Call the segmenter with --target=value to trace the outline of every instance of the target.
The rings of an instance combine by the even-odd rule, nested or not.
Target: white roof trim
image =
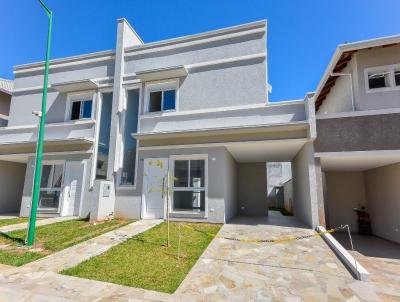
[[[183,77],[187,76],[188,72],[185,66],[181,65],[180,66],[176,66],[163,68],[148,70],[140,71],[136,72],[136,78],[137,78],[144,82],[149,81],[159,80],[171,78],[176,78]]]
[[[75,92],[78,91],[93,90],[98,88],[98,84],[93,81],[94,80],[87,79],[86,80],[82,80],[66,82],[52,84],[51,87],[57,90],[58,92],[63,93]]]
[[[144,53],[153,52],[191,45],[194,45],[208,43],[214,41],[222,40],[244,35],[248,35],[253,33],[264,32],[266,31],[267,21],[265,20],[255,22],[221,29],[175,38],[153,42],[142,45],[125,48],[125,57],[133,56],[138,55]]]
[[[343,52],[353,51],[368,48],[377,47],[390,44],[400,43],[400,35],[393,35],[395,36],[390,36],[373,39],[360,41],[356,42],[343,44],[339,44],[336,49],[334,54],[331,59],[317,87],[314,97],[314,102],[318,96],[325,84],[341,56]]]

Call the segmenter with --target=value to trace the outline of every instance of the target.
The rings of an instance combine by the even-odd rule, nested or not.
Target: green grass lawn
[[[283,216],[292,216],[294,215],[286,210],[287,209],[281,208],[269,207],[269,210],[274,211],[280,211]]]
[[[0,219],[0,227],[16,224],[23,223],[28,221],[28,218],[11,218],[9,219]]]
[[[62,273],[66,275],[81,277],[152,290],[169,293],[173,293],[184,279],[192,267],[212,240],[214,235],[219,231],[221,225],[199,224],[195,224],[171,222],[170,227],[171,230],[170,247],[166,247],[167,229],[167,224],[163,223],[112,248],[103,254],[83,262],[77,266],[63,271]],[[181,232],[180,262],[177,258],[179,234],[179,228]],[[190,226],[185,228],[183,225]]]
[[[24,246],[24,241],[26,237],[26,229],[10,232],[6,234],[0,233],[0,263],[9,265],[20,266],[71,246],[102,234],[132,222],[133,221],[121,220],[116,219],[94,225],[83,219],[60,222],[43,226],[37,227],[36,232],[36,241],[34,247],[30,248]]]

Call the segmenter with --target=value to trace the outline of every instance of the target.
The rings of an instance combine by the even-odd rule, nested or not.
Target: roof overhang
[[[334,76],[331,74],[341,72],[345,68],[352,58],[352,55],[359,50],[363,49],[367,49],[377,47],[389,47],[400,43],[400,35],[392,36],[381,38],[368,40],[345,44],[339,44],[329,64],[324,73],[322,78],[317,87],[314,100],[315,100],[315,107],[317,111],[324,101],[337,80],[338,76]]]
[[[66,93],[80,91],[90,90],[94,90],[98,88],[98,84],[93,81],[89,79],[85,79],[85,80],[72,81],[59,83],[52,84],[51,87],[61,93]]]
[[[378,150],[376,151],[361,151],[339,152],[326,152],[316,153],[315,156],[321,158],[321,166],[323,171],[344,171],[346,172],[365,171],[376,168],[393,164],[400,162],[400,150]]]
[[[88,138],[73,138],[75,139],[54,140],[48,141],[44,140],[44,152],[54,152],[75,151],[88,150],[93,144],[93,140]],[[13,154],[34,153],[36,149],[36,142],[18,142],[20,143],[0,144],[0,155]]]
[[[178,66],[176,66],[164,68],[156,69],[141,71],[136,72],[136,77],[142,81],[144,82],[147,81],[161,80],[171,78],[185,77],[188,73],[187,69],[182,65]]]

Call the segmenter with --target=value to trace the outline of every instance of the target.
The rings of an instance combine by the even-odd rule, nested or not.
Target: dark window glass
[[[124,123],[124,145],[123,164],[121,178],[121,185],[134,185],[134,180],[136,164],[136,153],[137,143],[136,139],[132,137],[132,134],[137,132],[138,119],[139,99],[139,90],[128,90],[127,99],[127,108],[125,114]]]
[[[149,108],[149,112],[156,112],[161,111],[162,96],[162,92],[160,91],[155,91],[157,92],[152,92],[150,93]]]
[[[92,100],[87,100],[83,102],[83,108],[81,118],[91,118],[92,108]]]
[[[50,188],[51,186],[51,180],[50,176],[51,176],[52,165],[43,165],[42,169],[41,184],[41,188]]]
[[[186,211],[197,212],[204,211],[205,209],[205,191],[174,191],[173,196],[173,211]]]
[[[81,102],[74,102],[72,103],[71,116],[71,120],[78,120],[80,118],[80,114]]]
[[[369,88],[372,89],[387,87],[388,86],[388,82],[387,75],[382,73],[378,74],[375,74],[369,75],[368,82],[369,80]]]
[[[175,162],[174,175],[174,186],[177,187],[188,187],[188,179],[189,161],[187,160],[176,160]]]
[[[400,71],[395,71],[395,84],[396,86],[400,86]]]
[[[163,110],[174,110],[175,108],[175,104],[176,94],[175,90],[166,90],[168,91],[164,91]]]
[[[198,188],[206,186],[205,185],[204,179],[205,175],[205,161],[203,160],[190,160],[190,187]]]
[[[112,100],[113,94],[111,93],[103,93],[101,103],[101,111],[99,137],[98,149],[97,160],[96,179],[106,179],[107,175],[108,160],[109,150],[110,132],[111,124]]]

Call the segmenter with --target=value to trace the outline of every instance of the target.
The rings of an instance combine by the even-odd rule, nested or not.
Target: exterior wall
[[[313,143],[308,141],[298,153],[292,161],[293,192],[293,211],[295,216],[303,222],[311,227],[315,227],[319,224],[318,215],[318,189],[317,176],[315,164]]]
[[[243,215],[258,216],[268,215],[267,192],[267,176],[266,165],[265,161],[260,163],[238,163],[237,168],[237,186],[238,190],[237,193],[238,197],[239,214]]]
[[[225,182],[224,186],[225,188],[225,222],[229,221],[232,218],[236,215],[238,211],[237,190],[237,164],[236,162],[229,152],[227,152],[225,158],[226,163],[225,164],[225,174],[224,178]]]
[[[25,164],[17,163],[12,162],[0,161],[0,213],[18,213],[20,208],[25,174],[26,166]]]
[[[234,34],[242,34],[239,36],[217,40],[201,38],[195,41],[190,40],[168,44],[168,48],[164,45],[147,47],[151,49],[137,47],[125,51],[125,61],[124,74],[131,74],[136,72],[184,65],[188,70],[188,76],[180,78],[178,109],[180,111],[236,106],[241,106],[251,104],[265,104],[267,100],[266,85],[267,80],[266,67],[266,34],[265,23],[261,22],[253,28],[237,30]],[[234,59],[242,56],[242,60],[235,62],[215,62],[221,60]],[[200,63],[213,63],[206,66],[199,66]],[[252,59],[245,56],[261,55]]]
[[[223,147],[217,148],[198,148],[145,150],[139,150],[138,159],[138,167],[136,181],[136,185],[129,188],[126,187],[116,186],[116,196],[115,215],[118,217],[124,217],[136,219],[141,219],[141,207],[143,176],[143,167],[145,158],[168,158],[172,155],[177,155],[208,154],[208,160],[208,218],[186,219],[200,222],[221,223],[225,223],[225,198],[228,196],[226,187],[226,177],[228,169],[226,156],[229,156],[228,151]]]
[[[317,130],[318,136],[315,142],[315,146],[316,152],[360,151],[375,150],[396,150],[400,149],[400,132],[397,130],[400,129],[400,113],[392,113],[390,114],[384,114],[330,118],[317,119]]]
[[[82,191],[82,203],[79,217],[88,217],[91,208],[90,199],[91,201],[89,188],[90,184],[91,160],[92,158],[90,154],[75,154],[73,155],[43,155],[43,161],[62,160],[68,161],[79,160],[86,160],[86,173],[84,176],[85,181],[85,185]],[[24,217],[28,217],[30,212],[30,207],[32,196],[33,183],[34,169],[34,158],[32,155],[28,160],[26,167],[22,198],[20,212],[20,216]]]
[[[328,227],[336,227],[342,225],[348,224],[352,232],[358,232],[357,215],[353,208],[359,208],[362,206],[366,206],[366,195],[365,193],[366,187],[364,183],[364,177],[363,172],[325,172],[326,178],[327,193],[326,191],[327,207],[325,210],[329,223]]]
[[[283,184],[284,198],[284,207],[288,212],[292,213],[293,211],[293,181],[294,180],[290,179]]]
[[[14,84],[15,91],[11,100],[10,111],[9,126],[26,125],[38,124],[37,116],[36,118],[31,111],[37,111],[41,109],[43,70],[28,72],[16,73]],[[49,85],[59,83],[88,79],[94,79],[114,76],[114,59],[106,61],[77,65],[63,68],[59,67],[50,68],[49,81]],[[67,108],[67,93],[60,93],[53,88],[49,88],[47,102],[47,113],[46,122],[51,123],[64,122]]]
[[[395,242],[400,243],[400,188],[398,181],[400,178],[400,164],[399,163],[392,165],[373,169],[365,172],[365,182],[367,205],[367,210],[371,216],[372,228],[373,233],[378,236]]]
[[[276,202],[277,202],[275,194],[273,191],[274,188],[278,186],[283,186],[284,183],[288,181],[292,178],[291,163],[289,162],[267,162],[267,188],[268,202],[269,206],[277,206]],[[286,201],[286,197],[285,198]]]
[[[352,81],[350,81],[350,76],[346,76],[342,75],[336,80],[335,84],[320,107],[318,111],[318,115],[322,115],[327,114],[341,112],[349,112],[353,111],[352,104],[351,85],[353,85],[353,90],[357,85],[357,71],[355,55],[353,57],[346,68],[344,68],[340,73],[352,73]]]
[[[357,110],[371,110],[375,109],[398,108],[400,107],[400,91],[399,89],[391,91],[376,91],[368,93],[366,92],[365,77],[364,72],[365,68],[373,67],[377,67],[385,65],[400,64],[400,45],[398,44],[393,46],[384,48],[380,47],[375,47],[375,48],[359,50],[356,55],[357,59],[358,86],[356,100],[356,104]]]

